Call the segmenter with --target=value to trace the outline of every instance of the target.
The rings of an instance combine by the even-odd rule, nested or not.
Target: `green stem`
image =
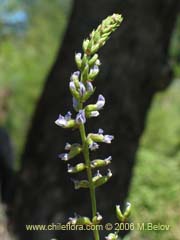
[[[96,201],[95,188],[92,179],[91,163],[90,164],[89,149],[88,144],[86,140],[87,139],[86,134],[85,127],[83,123],[79,128],[81,136],[83,148],[83,153],[85,161],[85,163],[87,167],[87,173],[89,184],[90,194],[92,210],[92,217],[94,217],[95,216],[97,212]],[[95,240],[99,240],[99,231],[96,229],[93,231]]]

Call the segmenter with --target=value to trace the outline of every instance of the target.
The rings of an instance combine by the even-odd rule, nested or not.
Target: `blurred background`
[[[24,147],[28,130],[31,124],[32,117],[39,97],[43,89],[45,80],[56,57],[59,46],[59,39],[63,39],[72,6],[72,0],[0,0],[0,108],[0,116],[1,128],[6,129],[15,159],[15,168],[17,172],[21,167],[21,157]],[[170,224],[170,231],[133,231],[130,235],[130,239],[149,240],[161,239],[168,240],[176,240],[180,239],[180,158],[180,61],[180,17],[178,17],[171,38],[169,51],[171,64],[174,71],[173,80],[169,87],[163,91],[156,94],[154,98],[146,120],[145,127],[136,156],[136,163],[130,188],[128,200],[132,203],[133,207],[131,218],[133,222],[148,222]],[[0,224],[6,221],[2,209],[0,211]]]

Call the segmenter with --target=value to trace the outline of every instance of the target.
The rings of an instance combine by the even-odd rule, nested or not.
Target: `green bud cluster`
[[[113,14],[113,15],[108,17],[102,21],[102,22],[97,28],[97,29],[92,31],[89,38],[84,40],[83,45],[83,49],[84,51],[88,56],[93,54],[97,52],[106,42],[109,38],[112,32],[114,32],[119,26],[123,19],[121,15],[117,14]]]

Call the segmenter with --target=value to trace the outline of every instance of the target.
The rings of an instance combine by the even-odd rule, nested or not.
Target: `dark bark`
[[[22,158],[23,162],[20,174],[23,183],[16,195],[15,208],[16,230],[21,239],[42,240],[48,240],[56,233],[52,232],[26,232],[24,225],[42,223],[63,222],[75,212],[82,215],[89,214],[89,192],[83,190],[75,191],[66,170],[66,165],[58,160],[57,156],[63,149],[66,141],[79,141],[79,133],[64,130],[55,126],[54,121],[60,112],[65,113],[71,106],[71,99],[68,89],[69,76],[75,70],[74,57],[75,51],[80,51],[82,41],[92,29],[98,25],[102,19],[114,12],[122,12],[125,21],[100,52],[100,58],[102,62],[101,73],[96,81],[96,94],[103,93],[106,98],[107,103],[99,118],[90,120],[88,125],[89,129],[96,131],[100,126],[108,133],[115,134],[115,140],[111,146],[101,148],[97,155],[106,157],[112,153],[113,157],[112,169],[113,177],[111,181],[97,191],[98,209],[105,216],[105,221],[114,219],[114,205],[123,202],[127,196],[135,162],[135,155],[138,147],[139,139],[144,129],[146,116],[154,94],[159,90],[166,88],[171,81],[171,69],[168,63],[169,59],[168,52],[170,39],[177,14],[179,0],[153,0],[149,1],[139,0],[106,0],[92,1],[76,0],[74,5],[68,28],[61,48],[57,54],[57,58],[47,79],[43,92],[36,109],[31,128],[28,135],[25,151]],[[79,239],[80,235],[74,232],[57,233],[57,237],[62,235],[61,239]]]
[[[12,143],[11,143],[9,135],[6,130],[2,127],[0,127],[0,194],[1,200],[3,203],[10,204],[10,203],[12,200],[14,189],[14,180],[16,177],[15,178],[14,167],[14,157]]]

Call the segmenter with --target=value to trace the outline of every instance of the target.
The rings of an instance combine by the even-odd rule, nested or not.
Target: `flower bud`
[[[126,209],[125,207],[124,215],[121,210],[120,205],[117,205],[116,208],[116,215],[120,222],[124,222],[129,216],[131,211],[131,205],[128,201],[126,204]]]
[[[103,142],[104,136],[101,134],[97,134],[92,133],[88,134],[88,139],[89,137],[92,141],[97,142]]]
[[[83,70],[88,63],[88,58],[86,53],[84,53],[82,60],[81,66],[81,70]]]
[[[96,30],[93,38],[95,43],[97,43],[99,41],[100,37],[101,37],[100,32],[97,31]]]
[[[101,178],[102,178],[102,174],[101,176],[99,169],[96,174],[93,178],[92,181],[95,182]]]
[[[69,154],[69,159],[72,159],[73,158],[82,152],[82,146],[80,144],[74,143],[76,144],[72,144],[71,147]]]
[[[88,76],[89,68],[88,64],[86,64],[82,72],[81,76],[81,80],[84,82],[86,82],[88,80]]]
[[[86,180],[79,180],[81,181],[77,180],[73,180],[74,184],[74,187],[76,190],[80,188],[89,188],[89,182]]]
[[[94,67],[90,69],[89,76],[88,74],[88,79],[92,81],[93,79],[94,81],[94,79],[97,75],[99,72],[99,67],[96,65],[94,65]]]
[[[79,99],[80,97],[79,93],[76,88],[74,81],[70,81],[69,84],[69,88],[72,95],[75,99]]]
[[[71,79],[69,80],[73,81],[77,81],[78,80],[79,82],[80,71],[78,71],[74,72],[71,76]]]
[[[75,61],[77,65],[77,66],[80,70],[81,67],[82,61],[81,57],[83,55],[80,53],[76,53],[75,56]]]
[[[94,54],[93,56],[89,61],[89,66],[93,66],[97,60],[98,58],[98,54]]]
[[[93,178],[93,182],[95,187],[98,187],[104,184],[111,178],[112,174],[109,168],[108,171],[108,172],[106,176],[101,176],[103,175],[99,174],[94,177]]]
[[[69,218],[69,223],[68,221],[69,224],[84,225],[91,225],[92,224],[91,220],[87,217],[83,217],[79,216],[79,217],[76,216],[72,218]]]
[[[88,217],[79,217],[77,220],[76,224],[79,225],[91,225],[92,223]]]
[[[99,116],[99,112],[97,111],[90,111],[92,112],[87,112],[87,118],[95,117]]]
[[[65,147],[66,150],[70,150],[69,153],[63,153],[59,154],[59,158],[61,158],[61,160],[67,161],[73,158],[79,154],[81,153],[82,149],[81,145],[79,144],[72,144],[71,146],[69,143],[67,147],[67,143]]]
[[[98,110],[102,109],[105,103],[105,98],[101,95],[99,95],[96,104],[92,104],[88,105],[85,107],[86,115],[88,117],[92,117],[100,115],[98,113],[99,113]],[[95,112],[97,113],[93,113],[92,114],[90,113],[94,111]]]
[[[85,39],[83,42],[83,48],[84,52],[86,52],[88,48],[89,43],[89,39]]]
[[[102,109],[104,107],[105,103],[105,97],[104,99],[103,95],[100,94],[98,97],[98,99],[96,103],[97,109],[98,110]]]
[[[125,219],[126,219],[130,216],[131,210],[131,205],[128,201],[126,204],[126,208],[124,214]]]
[[[95,63],[95,65],[100,66],[101,64],[100,60],[98,58]]]
[[[111,163],[112,158],[110,155],[109,157],[103,160],[101,159],[97,159],[92,161],[91,163],[91,167],[93,168],[102,167],[107,165]]]
[[[99,224],[102,219],[102,217],[97,211],[96,216],[93,217],[92,222],[94,224]]]
[[[118,219],[120,222],[124,222],[124,216],[121,210],[120,205],[116,205],[116,215]]]
[[[87,81],[86,84],[86,88],[88,93],[89,92],[93,93],[94,91],[94,90],[93,86],[91,82]]]
[[[72,165],[68,164],[68,173],[77,173],[83,171],[86,167],[87,166],[83,163],[79,163],[74,166],[70,166]]]
[[[113,233],[109,233],[111,234],[107,234],[109,235],[104,238],[107,240],[117,240],[118,239],[118,235]]]

